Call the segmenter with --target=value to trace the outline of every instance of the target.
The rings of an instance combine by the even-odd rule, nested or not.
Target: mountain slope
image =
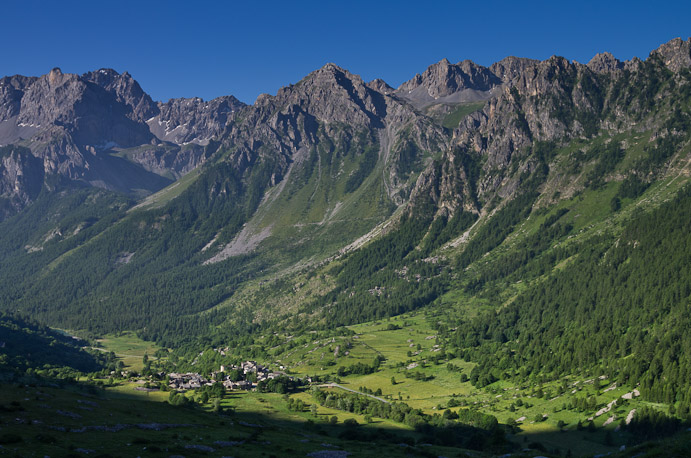
[[[26,95],[45,87],[48,130],[73,143],[120,134],[106,126],[85,127],[99,111],[61,125],[93,99],[118,103],[112,126],[136,124],[129,147],[95,151],[172,179],[195,166],[192,172],[144,200],[55,179],[60,176],[83,181],[80,150],[67,162],[54,163],[66,176],[45,168],[35,143],[11,144],[1,150],[3,209],[9,217],[0,224],[0,304],[49,324],[96,334],[127,330],[174,350],[169,369],[209,372],[244,358],[273,363],[305,376],[316,374],[371,394],[376,387],[394,405],[406,395],[439,425],[459,416],[495,417],[566,452],[576,440],[591,443],[579,452],[613,451],[625,442],[676,432],[691,413],[688,314],[691,303],[689,225],[691,202],[691,40],[673,39],[645,59],[622,62],[604,52],[585,65],[556,56],[541,62],[510,57],[487,68],[472,64],[440,62],[395,90],[379,79],[368,83],[331,63],[273,95],[261,95],[254,106],[238,107],[231,97],[205,103],[196,99],[155,104],[126,76],[107,71],[84,77],[55,74],[37,79],[14,77],[3,81],[3,114],[19,117]],[[132,179],[110,168],[97,174],[107,183]],[[347,411],[346,396],[340,404],[332,394],[329,406]],[[90,175],[97,161],[88,157]]]
[[[56,198],[45,192],[42,207],[50,209],[41,217],[58,222],[54,230],[64,235],[83,225],[82,217],[97,221],[118,220],[116,224],[93,226],[90,239],[81,238],[77,245],[50,238],[35,230],[30,237],[40,243],[17,243],[8,264],[22,264],[37,275],[19,284],[7,283],[2,289],[38,317],[52,317],[72,328],[90,327],[99,332],[127,327],[137,329],[145,327],[155,334],[180,335],[175,326],[187,329],[182,334],[191,335],[191,328],[202,330],[212,321],[228,313],[198,315],[231,298],[240,284],[271,266],[270,271],[325,259],[386,220],[405,201],[417,174],[447,144],[443,129],[402,102],[370,88],[360,78],[330,64],[296,84],[238,113],[221,139],[208,145],[208,161],[175,198],[160,206],[140,207],[125,214],[93,206],[94,216],[84,214],[64,222],[51,210]],[[101,317],[114,307],[120,310],[117,324]],[[4,223],[14,237],[16,221]],[[149,289],[150,284],[167,285],[162,289]],[[43,305],[49,294],[51,307]],[[38,251],[24,248],[37,245]]]
[[[599,66],[600,73],[556,57],[528,69],[501,95],[489,101],[482,111],[468,116],[454,132],[455,147],[420,176],[407,213],[418,225],[404,221],[397,230],[326,271],[334,277],[331,292],[302,308],[303,315],[292,323],[299,330],[307,317],[326,326],[350,324],[408,311],[426,304],[447,317],[437,332],[447,335],[446,349],[478,364],[469,378],[479,388],[501,380],[555,380],[575,374],[603,374],[623,384],[639,384],[646,399],[667,403],[684,418],[689,412],[686,354],[686,321],[682,316],[691,298],[686,279],[690,256],[686,226],[691,155],[690,73],[687,65],[690,41],[676,40],[652,53],[648,60]],[[458,199],[460,186],[470,190],[474,205]],[[461,217],[468,212],[479,213],[477,222]],[[458,328],[451,334],[446,325]]]
[[[443,131],[396,99],[372,89],[359,78],[330,63],[291,87],[283,89],[274,97],[260,98],[249,116],[233,126],[223,139],[220,148],[229,150],[225,158],[241,171],[246,168],[255,172],[265,166],[267,194],[256,194],[258,210],[241,235],[263,234],[262,239],[275,232],[278,247],[288,240],[300,240],[304,243],[323,243],[326,234],[331,234],[333,244],[327,251],[333,252],[387,219],[396,207],[405,201],[412,185],[411,180],[431,158],[446,146]],[[209,261],[216,262],[237,251],[237,239]],[[324,246],[315,253],[324,252]]]
[[[3,78],[0,83],[0,144],[15,150],[25,148],[35,160],[25,155],[26,160],[21,161],[9,154],[0,179],[6,182],[14,182],[14,188],[4,188],[2,195],[7,202],[2,217],[18,212],[38,196],[36,188],[56,189],[68,185],[88,185],[136,195],[145,195],[161,189],[203,162],[205,149],[210,139],[222,132],[234,111],[243,109],[244,105],[232,96],[224,97],[206,103],[201,100],[172,100],[164,104],[154,102],[128,73],[120,74],[111,69],[102,69],[82,75],[66,74],[56,67],[48,74],[37,78],[17,76]],[[34,163],[42,164],[43,171],[35,170]],[[26,178],[17,181],[18,174]]]
[[[460,291],[486,305],[489,298],[502,301],[521,291],[512,285],[499,295],[492,293],[507,278],[531,270],[545,276],[566,258],[550,255],[553,245],[574,236],[585,241],[595,227],[609,230],[618,209],[635,201],[647,209],[671,198],[670,192],[649,203],[643,190],[675,177],[675,190],[687,180],[689,87],[688,41],[675,40],[653,52],[647,60],[622,63],[608,55],[598,55],[587,66],[556,57],[540,62],[510,57],[490,67],[441,62],[395,91],[379,80],[369,83],[330,63],[273,96],[260,96],[255,105],[227,113],[231,100],[217,102],[226,119],[225,131],[205,146],[204,163],[191,177],[161,192],[156,199],[125,212],[122,206],[96,204],[73,218],[52,210],[58,199],[45,192],[39,199],[45,229],[21,233],[20,216],[3,224],[5,236],[15,241],[5,253],[5,268],[18,264],[32,274],[20,277],[8,273],[2,291],[4,299],[48,322],[100,332],[126,328],[173,345],[175,338],[210,333],[218,324],[231,329],[253,329],[266,317],[281,317],[301,310],[302,325],[345,324],[422,307]],[[443,104],[458,104],[464,90],[478,90],[491,97],[480,110],[466,115],[453,131],[444,127],[436,116],[404,96],[417,88],[446,97]],[[156,111],[144,94],[107,71],[98,84],[129,108],[124,118],[140,120]],[[118,199],[108,194],[70,191],[68,195],[104,203]],[[69,242],[46,234],[68,234],[83,226],[90,230]],[[571,224],[556,223],[566,210]],[[6,155],[14,162],[23,160],[19,152]],[[310,280],[305,294],[298,293],[305,280]],[[118,309],[117,319],[105,316]],[[31,82],[17,79],[15,87]],[[189,104],[201,110],[199,100]],[[557,218],[548,224],[545,214]]]
[[[63,370],[67,367],[73,371],[87,372],[100,370],[103,366],[105,358],[98,358],[82,350],[80,345],[85,342],[59,333],[20,317],[2,314],[0,318],[0,366],[4,369],[2,378],[3,382],[12,371],[18,369],[23,373],[27,369],[37,369],[46,370],[50,369]]]

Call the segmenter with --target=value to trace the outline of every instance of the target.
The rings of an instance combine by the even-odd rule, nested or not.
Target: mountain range
[[[330,62],[273,95],[263,94],[250,106],[229,95],[206,102],[197,98],[154,102],[129,74],[103,69],[77,76],[56,69],[40,77],[13,76],[0,79],[0,311],[28,315],[36,322],[94,337],[130,331],[197,363],[201,348],[233,348],[245,357],[288,364],[299,345],[308,348],[318,332],[355,346],[352,327],[394,319],[405,327],[421,310],[434,331],[436,362],[445,356],[451,373],[460,361],[470,366],[463,383],[500,393],[504,383],[556,384],[590,373],[640,391],[644,400],[670,406],[669,413],[683,419],[691,417],[691,340],[687,314],[691,298],[691,167],[691,39],[674,39],[653,51],[648,58],[622,62],[609,53],[597,54],[587,65],[556,56],[543,61],[510,56],[485,68],[468,60],[453,64],[443,59],[395,89],[379,78],[369,82]],[[326,372],[339,361],[358,359],[335,348],[311,363]],[[36,343],[57,339],[35,323]],[[408,368],[435,358],[418,361],[409,340]],[[18,330],[24,319],[5,317],[7,329]],[[298,371],[311,351],[290,367]]]
[[[102,284],[119,288],[143,268],[164,276],[174,271],[195,276],[228,259],[250,269],[238,284],[272,270],[279,277],[342,255],[397,227],[402,218],[424,218],[427,225],[463,214],[483,222],[521,195],[534,194],[532,209],[547,209],[603,184],[632,180],[646,185],[672,175],[687,176],[682,154],[687,132],[674,126],[685,121],[690,42],[676,39],[653,51],[648,59],[621,62],[608,53],[598,54],[586,65],[556,57],[543,61],[509,57],[486,68],[466,60],[454,65],[443,59],[394,90],[380,79],[368,82],[331,63],[271,95],[262,95],[249,107],[230,96],[210,100],[176,99],[155,103],[129,74],[103,69],[81,75],[65,74],[56,68],[42,77],[13,76],[0,79],[0,123],[2,207],[8,234],[21,227],[21,237],[2,249],[7,268],[26,262],[35,274],[22,277],[34,285],[9,297],[33,310],[44,309],[31,296],[53,277],[59,283],[64,272],[81,271],[80,262],[97,262],[78,301],[103,302]],[[588,152],[589,144],[609,143],[623,135],[649,135],[648,144],[671,144],[662,157],[651,153],[625,170],[618,168],[626,152]],[[211,289],[226,290],[194,309],[214,308],[237,292],[225,276]],[[51,306],[51,312],[76,306],[73,292]],[[575,149],[573,145],[586,145],[562,158],[554,151]],[[77,200],[68,209],[54,210],[67,203],[66,193]],[[149,234],[153,243],[144,243],[134,228]],[[31,230],[11,222],[34,219]],[[160,253],[158,270],[149,264]],[[46,272],[41,263],[60,266]],[[68,215],[76,210],[85,214],[74,218]],[[102,238],[113,238],[106,248]]]
[[[234,112],[246,106],[232,96],[218,98],[208,102],[197,99],[176,99],[163,103],[155,103],[128,73],[119,74],[111,69],[102,69],[82,75],[64,74],[56,67],[49,74],[38,77],[11,76],[0,79],[0,144],[5,147],[3,170],[3,197],[7,200],[5,212],[17,211],[33,200],[44,185],[50,187],[55,178],[133,194],[146,194],[159,189],[203,162],[204,148],[211,138],[220,135]]]

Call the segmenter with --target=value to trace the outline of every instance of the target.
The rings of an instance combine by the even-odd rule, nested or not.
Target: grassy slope
[[[123,361],[124,365],[132,370],[139,371],[144,367],[143,362],[143,358],[146,354],[149,358],[154,359],[153,356],[159,348],[154,343],[141,340],[133,332],[125,332],[115,335],[107,335],[100,339],[95,340],[99,346],[108,351],[114,352],[117,357]]]
[[[467,271],[440,301],[444,306],[459,309],[460,315],[467,319],[481,311],[496,308],[496,303],[492,304],[483,296],[474,296],[463,291],[464,279],[500,260],[502,255],[510,255],[525,238],[539,233],[541,224],[560,211],[568,210],[558,221],[564,224],[570,224],[574,227],[569,236],[556,240],[552,248],[547,250],[545,254],[551,253],[553,249],[582,244],[592,237],[608,232],[614,235],[620,232],[635,211],[653,208],[674,198],[677,192],[689,182],[689,155],[691,145],[687,145],[672,162],[667,177],[653,182],[643,195],[636,199],[622,199],[620,211],[612,212],[610,202],[619,189],[623,175],[630,169],[632,163],[640,158],[649,136],[644,134],[621,134],[611,138],[606,136],[595,141],[600,143],[606,140],[623,141],[628,145],[624,158],[608,176],[603,187],[596,189],[582,188],[585,177],[594,166],[594,161],[585,164],[580,170],[574,171],[569,168],[574,152],[584,148],[583,142],[575,142],[559,150],[551,166],[552,173],[541,189],[541,193],[529,217],[520,223],[504,241],[481,259],[470,265]],[[501,290],[500,299],[506,302],[527,287],[523,279],[513,280],[512,284],[500,278],[494,286]],[[452,258],[465,246],[461,243],[442,248],[439,253]],[[565,190],[563,182],[568,182],[567,192],[555,199],[552,193],[559,189]]]
[[[198,177],[202,171],[202,167],[197,167],[172,184],[161,190],[148,196],[140,203],[131,209],[131,211],[138,209],[160,208],[184,192]]]
[[[361,158],[345,156],[340,160],[335,159],[337,154],[319,150],[317,158],[311,158],[312,173],[305,177],[304,164],[295,167],[285,187],[278,186],[270,190],[256,213],[248,223],[249,230],[257,233],[266,228],[271,228],[271,236],[261,244],[259,251],[262,256],[271,256],[273,264],[287,261],[290,265],[312,259],[320,259],[333,253],[387,218],[393,209],[386,194],[382,180],[383,164],[380,160],[361,185],[352,194],[344,191],[345,180],[356,169]]]
[[[443,126],[449,129],[453,129],[458,127],[460,122],[463,118],[469,114],[479,110],[485,105],[485,102],[476,102],[472,103],[462,104],[455,108],[449,113],[446,115],[442,121]]]
[[[474,364],[457,359],[445,359],[439,366],[429,362],[434,353],[435,339],[425,339],[436,331],[429,322],[443,316],[470,318],[481,311],[499,307],[530,285],[520,280],[510,283],[500,278],[496,284],[501,286],[500,302],[471,295],[462,290],[462,280],[427,311],[349,327],[357,337],[335,337],[331,340],[313,341],[276,355],[276,360],[300,374],[335,374],[337,366],[348,366],[357,362],[370,363],[377,354],[387,358],[381,371],[368,375],[343,377],[340,384],[355,389],[363,386],[374,391],[381,388],[383,395],[402,400],[431,414],[451,399],[456,398],[495,416],[503,423],[525,416],[517,441],[536,440],[551,449],[569,450],[580,455],[615,451],[631,438],[626,434],[614,430],[631,409],[648,406],[664,410],[666,406],[645,402],[639,398],[623,402],[620,396],[633,390],[633,386],[618,387],[606,393],[607,381],[598,389],[584,382],[601,374],[574,374],[565,380],[569,389],[561,394],[560,381],[544,384],[542,389],[556,394],[548,399],[535,397],[536,384],[513,385],[507,382],[498,382],[480,391],[460,380],[461,373],[469,374]],[[482,259],[469,267],[468,274],[500,260],[502,255],[510,254],[523,239],[539,232],[542,223],[561,209],[568,210],[560,221],[572,224],[574,229],[569,236],[558,240],[545,253],[560,247],[586,243],[592,237],[608,232],[615,236],[638,209],[649,209],[673,198],[678,190],[689,182],[687,149],[683,150],[673,162],[667,178],[657,181],[637,199],[624,199],[620,210],[612,213],[609,203],[617,192],[622,175],[641,154],[642,147],[647,141],[646,135],[617,136],[616,141],[626,140],[630,146],[625,157],[606,178],[606,184],[601,188],[575,192],[571,197],[560,197],[554,205],[547,201],[537,203],[546,210],[536,211],[519,225],[506,240]],[[600,408],[615,399],[620,399],[612,412],[595,418],[594,424],[600,428],[609,417],[615,416],[611,424],[594,432],[578,431],[575,426],[579,420],[584,422]],[[573,403],[575,398],[596,396],[598,408],[582,412],[563,407]],[[404,377],[406,370],[398,364],[420,364],[412,371],[420,371],[432,379],[425,382]],[[567,167],[568,156],[579,148],[566,147],[558,155],[552,166],[557,170]],[[452,258],[459,248],[445,247],[441,253]],[[517,396],[529,401],[530,407],[515,407]],[[594,165],[590,162],[577,175],[582,178]],[[447,371],[447,363],[455,364],[462,372]],[[412,357],[407,356],[407,351],[417,352],[417,344],[421,344],[421,353]],[[546,421],[534,422],[537,414],[547,414]],[[386,330],[390,324],[401,326],[401,330]],[[336,346],[341,346],[339,359],[333,356]],[[561,421],[567,425],[561,433],[556,424]],[[566,259],[553,268],[560,269],[570,260]],[[342,356],[344,347],[349,350],[348,357]],[[547,277],[543,275],[531,281],[538,282]],[[392,385],[390,377],[395,377],[396,385]]]
[[[147,393],[134,390],[135,384],[125,383],[104,390],[75,386],[64,388],[4,385],[0,395],[0,420],[3,425],[0,435],[0,454],[25,457],[98,455],[103,456],[122,456],[163,457],[176,454],[192,457],[200,456],[219,457],[228,455],[254,457],[281,456],[301,456],[321,450],[345,450],[356,456],[372,457],[383,456],[457,456],[461,450],[435,446],[401,447],[385,442],[363,442],[342,440],[336,437],[346,429],[340,423],[353,415],[320,407],[316,417],[307,410],[303,412],[289,411],[283,397],[275,394],[237,393],[226,395],[220,404],[228,411],[221,415],[212,413],[209,404],[192,409],[171,406],[165,401],[168,393]],[[620,439],[617,433],[611,433],[616,447],[603,447],[605,432],[557,432],[547,421],[529,428],[516,438],[521,447],[539,441],[551,451],[558,447],[571,450],[574,455],[616,450]],[[683,456],[688,452],[689,432],[675,440],[632,448],[615,456]],[[372,424],[359,426],[360,431],[374,431],[377,427],[414,440],[417,434],[397,425],[375,419]],[[125,426],[118,432],[95,431],[78,432],[83,426]],[[136,427],[155,423],[171,425],[167,429],[155,430]],[[340,422],[335,426],[329,425],[325,420],[335,414]],[[210,452],[195,450],[188,446],[206,446],[215,449]],[[222,447],[215,441],[233,441],[239,444]],[[535,456],[536,450],[513,454],[517,456]],[[312,401],[308,394],[297,394],[297,398]],[[74,432],[59,430],[74,428]]]
[[[345,450],[357,456],[407,456],[410,448],[396,447],[389,443],[373,443],[341,440],[337,436],[344,431],[342,421],[353,416],[320,407],[316,418],[310,411],[300,412],[289,411],[282,396],[273,394],[237,393],[226,395],[221,404],[228,412],[222,415],[212,413],[210,404],[194,408],[174,407],[165,402],[169,393],[159,392],[146,393],[134,390],[135,384],[126,383],[106,389],[80,389],[75,386],[64,389],[41,387],[4,386],[0,396],[0,420],[4,426],[0,435],[0,451],[25,457],[60,456],[81,456],[94,453],[100,456],[142,456],[163,457],[172,455],[221,457],[230,454],[251,457],[276,456],[301,456],[321,450]],[[415,440],[416,434],[391,423],[379,422],[357,427],[366,431],[376,428],[388,429]],[[98,431],[78,432],[81,427],[125,425],[119,432]],[[458,452],[444,447],[424,447],[435,456]],[[172,425],[162,430],[145,429],[136,426],[156,423]],[[327,424],[326,416],[338,415],[339,423],[334,426]],[[210,452],[191,449],[190,445],[212,447]],[[220,446],[216,441],[242,442],[232,446]],[[69,428],[75,432],[61,431],[54,428]]]
[[[548,449],[583,455],[615,451],[630,439],[627,433],[616,432],[615,428],[631,409],[651,406],[661,409],[666,407],[634,399],[595,419],[595,425],[599,427],[613,414],[616,420],[608,426],[592,432],[576,430],[576,423],[594,415],[593,409],[581,412],[563,407],[585,396],[597,396],[597,409],[633,389],[627,386],[604,392],[609,385],[605,379],[599,389],[587,382],[600,374],[575,374],[566,379],[568,389],[561,394],[561,381],[546,383],[541,386],[550,396],[536,397],[537,384],[514,385],[508,382],[497,382],[481,391],[460,380],[461,374],[469,374],[474,364],[458,359],[445,359],[438,364],[432,362],[438,340],[434,338],[436,322],[448,314],[467,317],[477,313],[477,307],[496,307],[497,303],[469,296],[458,289],[453,289],[434,306],[425,311],[349,327],[355,336],[337,336],[327,339],[306,339],[305,343],[288,350],[275,349],[275,362],[287,366],[295,375],[333,374],[337,368],[359,362],[370,363],[379,354],[386,358],[381,370],[373,374],[344,376],[339,383],[356,390],[362,386],[374,391],[381,389],[384,396],[393,400],[400,399],[428,413],[438,413],[452,399],[462,403],[460,409],[472,406],[496,416],[503,424],[526,416],[514,440],[522,445],[538,442]],[[181,418],[180,422],[201,425],[143,434],[136,430],[79,436],[55,434],[56,444],[42,444],[28,426],[18,425],[5,429],[7,433],[20,435],[25,442],[13,445],[28,456],[54,453],[58,450],[79,447],[112,453],[144,437],[150,443],[138,445],[182,452],[185,445],[195,444],[212,445],[215,440],[241,439],[252,435],[253,429],[239,426],[228,427],[230,420],[183,409],[176,409],[161,403],[167,394],[134,392],[134,384],[125,383],[107,390],[107,394],[96,402],[112,415],[114,423],[160,422],[162,418]],[[669,199],[689,178],[680,173],[652,186],[636,201],[624,202],[621,210],[614,214],[603,209],[616,191],[617,183],[613,181],[597,191],[587,191],[560,202],[546,212],[537,212],[517,227],[512,235],[481,261],[486,264],[495,261],[525,237],[538,231],[541,223],[559,208],[570,208],[564,219],[574,224],[575,237],[559,240],[559,244],[582,243],[592,236],[605,230],[616,231],[636,207],[657,204]],[[335,415],[341,420],[353,417],[363,424],[365,418],[320,406],[316,420],[309,412],[297,413],[288,411],[284,400],[279,395],[244,394],[230,395],[222,404],[233,409],[248,422],[274,425],[277,429],[267,428],[257,443],[232,451],[243,456],[263,456],[262,441],[271,440],[273,450],[302,454],[312,451],[319,441],[327,440],[359,455],[368,456],[383,452],[351,442],[341,442],[333,437],[339,431],[326,429],[329,439],[314,436],[296,440],[296,433],[303,432],[306,419],[325,422],[326,418]],[[150,355],[157,350],[131,335],[116,337],[109,336],[101,342],[105,347],[121,355],[126,363],[134,369],[139,368],[144,352]],[[55,409],[74,411],[78,394],[65,396],[54,393]],[[103,413],[93,414],[80,411],[83,418],[74,425],[102,424]],[[30,407],[25,415],[47,423],[49,418]],[[524,286],[518,283],[508,286],[502,297],[509,298]],[[376,419],[374,425],[405,431],[400,425]],[[406,372],[422,373],[430,380],[424,381],[405,377]],[[312,400],[308,392],[293,395],[309,404]],[[320,288],[323,282],[317,275],[311,278],[313,288]],[[30,399],[37,396],[49,399],[51,393],[47,394],[24,393]],[[60,417],[54,423],[62,425],[74,421]],[[556,425],[560,420],[567,424],[562,433]],[[535,422],[536,416],[547,414],[547,420]],[[419,364],[413,370],[404,369],[411,363]],[[9,390],[10,395],[18,399],[20,393]],[[397,325],[402,329],[388,330],[389,325]],[[409,351],[416,353],[420,344],[420,354],[408,356]],[[454,370],[446,369],[449,362],[455,366]],[[446,248],[446,255],[453,254],[453,249]],[[524,406],[515,406],[519,397]],[[333,353],[340,346],[338,359]],[[144,400],[159,402],[143,405]]]
[[[501,423],[509,423],[522,417],[527,417],[520,424],[520,431],[515,437],[516,443],[539,442],[549,450],[570,451],[577,455],[613,452],[630,440],[630,434],[614,430],[631,410],[647,406],[663,409],[665,406],[644,401],[639,398],[623,401],[621,396],[632,391],[634,387],[621,386],[605,392],[612,385],[606,380],[600,381],[600,388],[595,388],[593,381],[598,374],[574,375],[566,379],[567,389],[562,393],[561,380],[540,385],[545,393],[552,393],[539,398],[536,395],[537,384],[526,383],[517,385],[507,382],[498,382],[483,389],[477,389],[468,382],[460,382],[461,374],[469,374],[475,364],[455,358],[445,358],[437,365],[431,360],[435,355],[436,338],[428,338],[436,335],[427,321],[436,317],[421,312],[415,315],[408,314],[378,322],[371,322],[349,327],[356,336],[318,340],[277,356],[275,363],[287,366],[292,373],[303,376],[334,373],[338,366],[349,366],[359,362],[369,364],[378,354],[387,358],[379,371],[368,375],[349,375],[340,379],[340,385],[356,390],[364,387],[373,391],[381,390],[385,398],[402,401],[429,414],[440,413],[451,399],[461,402],[461,406],[452,409],[476,408],[497,417]],[[594,415],[596,411],[615,399],[619,399],[618,404],[609,412],[595,418],[596,432],[579,431],[576,427],[580,420],[585,427],[588,418]],[[566,407],[577,399],[596,395],[597,409],[580,412]],[[405,377],[416,372],[423,374],[430,379],[426,381]],[[341,349],[339,358],[333,357],[336,346],[349,352],[346,357]],[[418,354],[411,357],[407,356],[408,351],[418,352],[417,344],[422,347]],[[608,427],[600,428],[612,415],[614,419]],[[547,420],[536,422],[535,417],[547,414]],[[612,438],[611,445],[606,445],[607,430]],[[561,420],[567,425],[560,431],[557,425]],[[396,330],[388,330],[389,325],[401,326]],[[449,363],[456,366],[452,371],[446,367]],[[418,364],[413,369],[406,369],[411,364]],[[519,398],[524,406],[515,405]],[[392,384],[392,376],[397,383]]]
[[[167,456],[174,454],[189,456],[225,456],[229,454],[251,457],[278,456],[300,456],[323,450],[345,450],[357,456],[408,456],[411,451],[417,453],[415,447],[392,447],[391,442],[372,443],[338,438],[349,428],[343,426],[344,420],[353,419],[359,422],[358,431],[365,434],[395,434],[398,442],[418,441],[420,436],[409,427],[379,418],[366,425],[361,416],[319,406],[316,415],[309,410],[314,401],[307,390],[291,396],[306,403],[304,411],[288,410],[287,397],[273,393],[240,392],[228,393],[221,399],[221,414],[212,411],[212,400],[201,405],[193,392],[185,393],[196,407],[174,407],[168,404],[169,393],[164,391],[139,392],[143,382],[117,379],[111,386],[105,378],[95,378],[92,384],[64,384],[45,387],[32,385],[2,385],[0,396],[0,454],[11,453],[24,457],[97,455],[102,456],[121,456],[124,452],[140,456]],[[141,370],[141,357],[145,354],[151,355],[158,348],[128,332],[117,336],[106,336],[98,342],[105,350],[115,352],[129,370]],[[436,456],[458,452],[458,450],[434,446],[419,449]],[[92,426],[118,426],[121,430],[114,432],[92,430],[87,433],[79,432],[81,428]],[[163,424],[169,426],[156,430],[138,425]],[[193,450],[190,446],[212,447],[214,451]],[[239,442],[231,446],[221,446],[216,441]],[[335,425],[330,423],[334,415],[339,419]]]

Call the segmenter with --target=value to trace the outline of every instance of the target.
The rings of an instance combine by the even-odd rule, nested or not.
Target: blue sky
[[[469,59],[486,66],[509,55],[545,59],[555,54],[586,63],[596,52],[609,51],[624,61],[635,56],[644,58],[659,45],[675,37],[687,38],[691,33],[691,2],[609,1],[548,2],[490,1],[340,1],[175,1],[22,1],[4,2],[2,9],[0,75],[43,75],[56,65],[65,72],[80,73],[104,67],[130,72],[155,100],[197,96],[207,99],[230,93],[250,104],[262,92],[274,94],[279,87],[291,84],[330,61],[370,80],[379,77],[395,87],[444,57],[453,62]]]

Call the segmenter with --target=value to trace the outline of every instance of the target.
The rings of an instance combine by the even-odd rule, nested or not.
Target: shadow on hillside
[[[446,455],[456,449],[472,450],[501,455],[518,449],[506,440],[503,426],[487,430],[452,422],[444,424],[418,423],[414,428],[406,429],[387,426],[378,417],[370,424],[357,423],[347,412],[334,414],[312,413],[307,406],[300,412],[286,410],[280,398],[262,401],[261,396],[250,398],[258,402],[257,411],[234,411],[231,407],[245,395],[237,393],[226,393],[222,401],[220,412],[212,412],[209,403],[202,407],[194,402],[180,406],[170,405],[162,394],[149,397],[141,392],[109,391],[95,385],[55,380],[44,380],[40,383],[16,384],[7,389],[19,392],[28,399],[39,399],[39,392],[50,392],[40,409],[28,401],[16,426],[22,444],[29,444],[36,433],[35,420],[39,420],[58,444],[77,443],[81,449],[90,449],[89,444],[82,444],[88,435],[90,441],[102,436],[98,443],[105,441],[115,444],[121,442],[132,443],[132,434],[136,434],[140,443],[165,444],[168,451],[187,456],[214,456],[204,452],[226,442],[241,442],[244,446],[273,444],[271,452],[277,456],[293,456],[294,451],[331,444],[341,449],[366,450],[374,445],[384,450],[396,450],[396,455],[433,456]],[[12,420],[8,417],[0,420],[4,424]],[[29,447],[24,450],[29,454],[35,451]],[[239,450],[230,453],[246,456]],[[197,447],[183,450],[188,444]],[[0,417],[7,416],[1,410]],[[10,415],[18,416],[14,410]],[[71,407],[57,407],[61,404]]]
[[[262,401],[260,397],[250,398],[257,401],[257,412],[235,412],[228,406],[241,405],[244,394],[233,392],[224,394],[221,412],[211,412],[210,402],[204,408],[194,403],[184,406],[173,406],[164,400],[168,397],[160,394],[148,397],[141,392],[107,391],[95,385],[59,380],[44,380],[39,383],[8,385],[8,389],[20,392],[50,391],[52,398],[72,406],[71,411],[80,414],[80,419],[65,418],[50,412],[42,412],[27,401],[27,411],[10,411],[6,405],[0,409],[0,421],[15,428],[14,432],[24,440],[16,446],[18,451],[34,452],[28,445],[36,435],[37,428],[31,426],[33,419],[40,418],[60,444],[80,443],[86,435],[96,435],[94,440],[123,445],[132,444],[133,437],[142,444],[150,444],[153,451],[158,449],[187,456],[217,456],[207,450],[228,447],[231,442],[242,449],[223,451],[239,456],[255,447],[271,444],[269,456],[293,456],[326,444],[336,450],[349,451],[358,456],[377,456],[374,449],[389,450],[384,456],[466,456],[464,451],[474,451],[489,455],[517,454],[521,456],[583,456],[616,452],[631,439],[631,435],[603,429],[571,431],[521,432],[502,425],[491,430],[487,430],[452,422],[427,422],[410,429],[396,429],[375,416],[368,425],[345,420],[353,416],[344,412],[334,415],[321,412],[314,416],[307,407],[301,412],[287,411],[277,398]],[[100,406],[93,413],[89,409],[77,410],[94,404],[82,399],[90,399]],[[108,431],[102,428],[114,426],[120,430]],[[16,421],[26,415],[24,423]],[[56,427],[65,429],[56,434]],[[265,453],[252,454],[248,456],[261,456]],[[160,456],[147,453],[141,456]]]
[[[621,446],[631,445],[631,435],[625,432],[615,432],[599,428],[594,431],[569,429],[562,431],[522,432],[510,436],[510,440],[521,449],[528,448],[557,456],[589,456],[612,453],[620,450]]]

